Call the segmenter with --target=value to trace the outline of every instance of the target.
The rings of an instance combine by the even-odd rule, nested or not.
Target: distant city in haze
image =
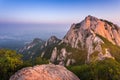
[[[43,39],[47,39],[51,36],[54,35],[58,37],[59,38],[63,38],[66,33],[69,29],[71,24],[74,23],[78,23],[88,15],[96,16],[97,17],[102,19],[106,19],[111,21],[118,25],[120,25],[120,0],[0,0],[0,40],[1,40],[0,43],[3,43],[1,41],[5,39],[10,40],[8,39],[25,40],[32,40],[36,37],[42,38]]]

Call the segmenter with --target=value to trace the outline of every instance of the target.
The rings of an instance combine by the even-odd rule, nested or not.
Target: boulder
[[[59,65],[48,64],[46,65],[39,65],[32,67],[27,67],[20,70],[13,75],[11,76],[9,80],[80,80],[78,77],[64,67]]]

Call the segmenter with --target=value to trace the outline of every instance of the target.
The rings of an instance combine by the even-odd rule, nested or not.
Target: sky
[[[120,22],[120,0],[0,0],[0,21],[3,22],[14,22],[31,23],[69,23],[78,22],[88,15],[96,16],[96,17],[100,18],[104,18],[110,20],[111,20],[117,23]]]
[[[58,32],[67,31],[72,23],[77,23],[84,19],[86,16],[91,15],[99,18],[106,19],[115,23],[116,24],[120,25],[120,0],[0,0],[0,23],[3,24],[15,24],[14,26],[14,27],[7,25],[10,27],[8,27],[1,25],[0,26],[0,32],[5,32],[6,29],[8,30],[6,32],[13,32],[13,31],[17,32],[21,31],[25,31],[26,33],[31,31],[36,32],[37,30],[44,31],[44,29],[51,30],[51,32],[54,31]],[[29,24],[25,27],[19,26],[15,26],[17,24]],[[31,24],[40,24],[39,27],[34,25],[32,27],[28,26]],[[44,26],[41,27],[41,24],[44,24]],[[15,31],[16,28],[19,31]],[[54,24],[54,28],[53,26]]]

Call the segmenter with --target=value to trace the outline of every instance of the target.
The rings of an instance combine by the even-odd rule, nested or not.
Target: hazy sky
[[[0,0],[0,21],[3,22],[14,22],[31,23],[62,23],[66,24],[67,23],[72,24],[74,22],[79,22],[83,19],[88,15],[91,15],[96,16],[96,17],[110,20],[118,24],[120,24],[120,0]]]
[[[44,35],[44,33],[48,33],[47,35],[55,33],[56,34],[64,36],[67,31],[72,23],[77,23],[84,19],[85,17],[89,15],[96,16],[96,17],[109,20],[119,25],[120,25],[120,0],[0,0],[0,35],[3,33],[24,34],[35,33]]]

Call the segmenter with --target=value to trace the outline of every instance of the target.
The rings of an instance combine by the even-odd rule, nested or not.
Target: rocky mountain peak
[[[110,54],[112,53],[108,49],[109,46],[107,45],[108,43],[112,45],[120,46],[120,28],[116,25],[109,21],[96,18],[96,17],[88,15],[86,18],[79,23],[75,23],[71,25],[71,27],[65,36],[62,40],[59,45],[60,45],[60,49],[56,47],[57,48],[53,50],[53,54],[51,58],[52,62],[56,62],[53,60],[57,60],[59,63],[63,63],[64,66],[65,64],[65,63],[67,55],[71,55],[75,57],[70,59],[71,58],[67,58],[69,63],[74,62],[77,60],[75,54],[79,56],[82,55],[83,57],[83,54],[87,56],[84,56],[85,63],[88,62],[99,60],[104,60],[106,58],[110,58],[114,59],[114,57]],[[106,45],[108,46],[103,46],[103,44]],[[59,54],[61,55],[58,55],[57,54],[57,52]],[[57,55],[55,58],[54,54],[55,55]],[[64,48],[64,52],[62,51]],[[63,44],[64,44],[66,45],[63,46]],[[81,53],[82,51],[84,53]],[[62,48],[61,47],[62,44]],[[78,53],[77,51],[78,49]],[[79,52],[80,50],[81,52]],[[65,53],[65,57],[64,55]]]
[[[97,21],[99,19],[93,16],[89,15],[86,17],[85,16],[85,20],[86,20],[95,21],[93,20]]]
[[[48,40],[49,42],[57,40],[60,40],[55,36],[51,36]]]
[[[46,41],[45,46],[46,46],[60,42],[60,38],[59,40],[56,36],[52,36]]]
[[[38,43],[43,42],[43,40],[39,38],[35,38],[32,42],[34,43]]]
[[[66,35],[65,34],[64,41],[66,42],[70,42],[70,43],[72,42],[67,40],[69,40],[76,39],[77,37],[79,38],[84,37],[84,39],[87,35],[87,37],[92,34],[94,34],[94,36],[97,34],[102,36],[107,39],[114,44],[118,45],[119,47],[120,45],[120,28],[116,25],[109,21],[100,19],[97,18],[89,15],[90,16],[87,16],[84,20],[79,23],[75,24],[72,24],[71,28],[70,29]],[[69,36],[69,39],[68,38]]]
[[[86,23],[87,24],[90,24],[92,22],[97,22],[99,19],[93,16],[89,15],[86,17],[84,18],[86,19],[84,19]],[[88,25],[89,26],[91,25]]]

